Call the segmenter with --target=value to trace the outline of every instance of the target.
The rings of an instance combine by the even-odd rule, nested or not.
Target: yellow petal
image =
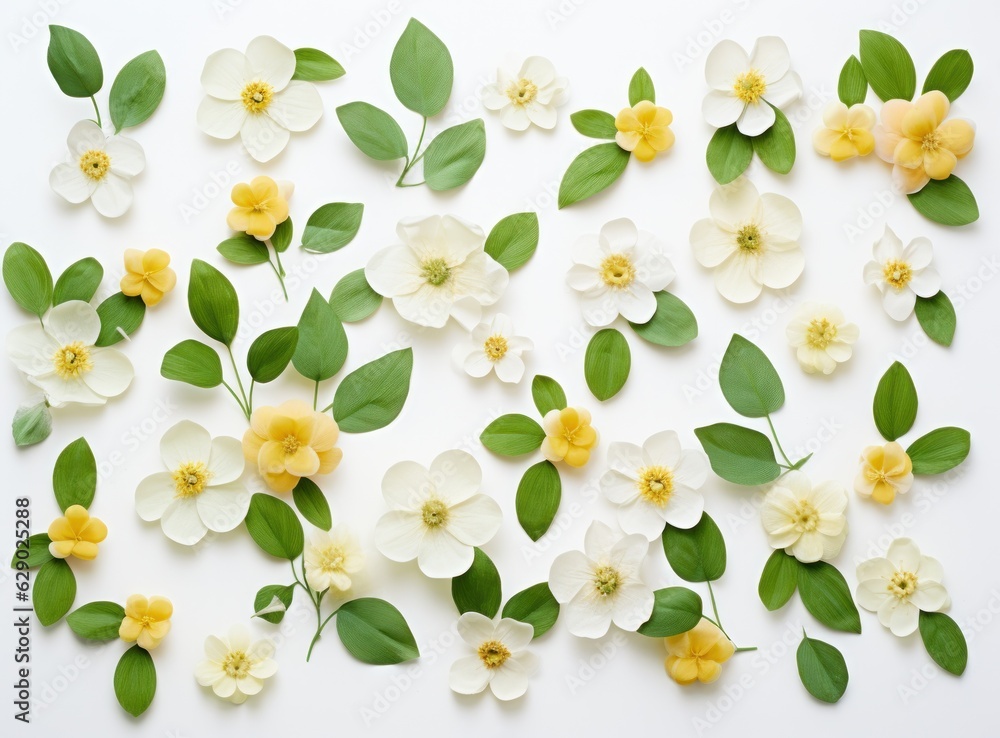
[[[47,532],[50,540],[54,541],[75,540],[76,534],[69,521],[64,517],[59,517],[52,521]]]
[[[334,447],[339,436],[339,428],[335,420],[329,415],[322,413],[318,413],[315,418],[310,445],[318,452],[326,451]]]
[[[227,216],[227,223],[228,227],[235,231],[244,232],[250,227],[250,217],[253,211],[249,208],[237,207],[230,210]]]
[[[623,131],[619,130],[616,134],[615,141],[619,147],[626,151],[632,152],[642,139],[641,135],[636,131]]]
[[[652,126],[657,127],[665,127],[670,125],[673,121],[673,116],[671,111],[664,107],[656,107],[651,123]]]
[[[633,112],[640,123],[648,125],[652,125],[657,113],[657,106],[652,102],[648,100],[642,100],[633,107]]]
[[[570,448],[569,442],[563,436],[548,436],[548,442],[553,452],[558,459],[564,459]]]
[[[280,441],[290,436],[296,436],[298,425],[297,419],[280,413],[275,413],[271,419],[267,429],[266,437],[275,441]]]
[[[933,115],[917,107],[915,107],[903,116],[902,127],[902,133],[907,138],[919,140],[933,132],[937,127],[937,122]]]
[[[75,543],[72,551],[72,555],[82,560],[93,560],[98,555],[98,547],[97,543],[85,541],[79,541]]]
[[[173,615],[173,609],[171,601],[167,598],[162,596],[154,596],[149,599],[147,614],[158,621],[167,620]]]
[[[945,179],[950,176],[957,162],[957,157],[950,150],[943,148],[939,148],[935,150],[925,152],[923,158],[923,168],[929,177],[936,180],[940,180]]]
[[[100,543],[106,539],[108,531],[106,524],[101,520],[97,518],[91,517],[88,522],[79,533],[81,540],[93,543]]]
[[[938,128],[937,133],[940,138],[941,145],[948,149],[960,159],[972,149],[975,135],[975,129],[971,122],[963,119],[954,119],[945,122]]]
[[[71,555],[76,544],[75,539],[71,539],[67,540],[53,540],[49,545],[49,551],[52,556],[56,558],[65,559]]]
[[[170,261],[170,257],[168,253],[158,248],[153,248],[145,252],[142,260],[143,272],[154,272],[168,268]]]
[[[143,251],[136,249],[126,249],[124,253],[124,265],[127,272],[141,274],[145,271],[142,266],[143,260]]]
[[[666,660],[666,669],[670,677],[680,684],[685,685],[690,684],[696,681],[698,677],[698,669],[697,660],[692,658],[681,658],[674,656],[668,656]]]
[[[573,441],[574,445],[589,449],[597,443],[597,431],[591,425],[583,425],[576,430]]]
[[[277,184],[271,177],[265,176],[258,176],[253,179],[250,184],[250,188],[257,203],[262,203],[271,199],[279,196],[279,189]]]
[[[834,143],[839,140],[842,134],[841,131],[823,127],[816,130],[813,137],[813,141],[814,149],[822,155],[829,156]]]
[[[902,123],[903,119],[908,112],[913,109],[913,103],[900,99],[894,99],[886,101],[881,110],[880,117],[881,126],[887,131],[898,135],[902,133]]]
[[[271,473],[263,474],[265,482],[271,490],[284,494],[292,491],[299,481],[299,477],[293,475],[287,472],[283,471],[279,473]]]
[[[841,135],[835,142],[830,150],[830,156],[835,161],[843,161],[857,156],[858,152],[857,148],[851,139],[845,135]]]
[[[139,620],[146,615],[148,608],[148,601],[146,596],[135,594],[128,597],[125,608],[126,614],[130,617]]]
[[[615,118],[615,125],[618,131],[626,132],[635,131],[641,127],[640,122],[633,108],[623,108]]]
[[[875,144],[875,140],[874,136],[870,131],[858,129],[852,129],[852,135],[853,141],[857,150],[858,155],[865,156],[869,154],[874,150]]]
[[[119,637],[126,642],[135,642],[139,636],[143,629],[141,622],[128,615],[121,622],[119,630]]]
[[[140,295],[145,284],[145,280],[142,274],[127,272],[122,278],[120,282],[120,288],[123,293],[128,296],[136,296]]]
[[[560,410],[560,420],[564,428],[569,431],[572,431],[576,429],[580,423],[579,413],[574,407],[568,407]]]
[[[256,203],[253,191],[250,185],[245,183],[237,183],[233,188],[231,194],[231,199],[234,204],[241,208],[252,209]]]
[[[252,429],[248,429],[244,434],[242,441],[242,447],[244,456],[246,461],[253,464],[257,464],[261,447],[265,443],[265,439],[259,435]]]
[[[275,408],[268,406],[263,406],[254,410],[251,417],[251,430],[259,436],[266,438],[271,421],[275,415]]]
[[[643,136],[632,152],[636,159],[643,162],[647,162],[651,161],[655,158],[657,151]]]
[[[920,96],[915,103],[914,107],[919,110],[926,116],[933,121],[933,128],[937,128],[946,118],[950,108],[950,103],[948,98],[944,93],[939,90],[933,90]]]
[[[590,455],[590,451],[586,448],[577,446],[570,444],[566,453],[564,459],[567,464],[574,467],[582,467],[588,462]]]
[[[668,150],[674,143],[675,137],[672,131],[668,127],[664,126],[650,129],[645,138],[646,142],[657,152],[662,152]]]
[[[146,281],[156,289],[163,293],[168,292],[173,289],[176,284],[176,272],[168,267],[159,270],[149,275]]]
[[[882,481],[876,483],[872,492],[872,499],[882,504],[887,505],[893,502],[895,495],[895,488],[891,485]]]
[[[268,203],[268,212],[276,224],[284,222],[289,217],[289,210],[287,201],[280,196],[272,199]]]
[[[276,222],[269,212],[252,212],[247,215],[247,227],[244,229],[247,234],[262,240],[269,238],[273,235],[276,227]]]
[[[90,520],[90,516],[86,508],[80,505],[71,505],[66,510],[64,514],[66,519],[75,533],[81,532]]]
[[[257,459],[259,472],[263,475],[272,474],[279,474],[285,471],[285,453],[281,443],[274,441],[267,441],[262,445]]]
[[[910,169],[914,169],[922,167],[924,155],[923,148],[920,143],[909,138],[902,138],[894,150],[894,161],[897,165]]]
[[[333,471],[339,464],[344,454],[340,448],[333,448],[326,451],[318,452],[318,456],[320,461],[320,466],[317,473],[322,474],[327,474]]]
[[[875,126],[876,118],[874,111],[868,106],[864,104],[855,104],[848,109],[845,118],[845,126],[850,129],[859,129],[870,130]]]
[[[722,669],[721,665],[715,661],[703,659],[698,659],[697,664],[698,680],[703,683],[710,683],[716,680],[721,675]]]

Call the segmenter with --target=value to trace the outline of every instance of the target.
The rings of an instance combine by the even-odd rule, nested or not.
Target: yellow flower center
[[[813,505],[808,501],[803,500],[799,502],[793,515],[793,518],[796,530],[800,532],[812,532],[816,530],[820,521],[820,517],[819,513]]]
[[[449,517],[449,512],[448,507],[443,501],[433,498],[426,501],[421,508],[421,514],[423,522],[428,528],[436,528],[444,525],[447,521]]]
[[[760,252],[762,248],[762,237],[759,229],[757,225],[753,223],[749,223],[740,227],[736,236],[737,247],[743,252],[749,254],[756,254]]]
[[[484,665],[488,669],[496,669],[503,665],[511,656],[511,652],[501,641],[495,640],[490,640],[481,644],[478,650],[478,655]]]
[[[885,282],[896,290],[900,290],[908,284],[912,278],[912,270],[909,264],[903,261],[891,260],[884,265],[883,274]]]
[[[499,361],[507,353],[509,346],[506,338],[500,335],[491,335],[486,340],[484,344],[484,350],[489,360],[493,362]]]
[[[935,130],[923,136],[921,140],[921,146],[924,151],[932,152],[937,150],[942,147],[942,136]]]
[[[258,114],[264,112],[269,106],[273,98],[273,89],[271,85],[265,82],[259,81],[249,82],[242,91],[241,96],[243,104],[247,111],[253,114]]]
[[[904,600],[909,598],[915,590],[917,585],[917,577],[914,573],[905,571],[898,571],[892,577],[887,587],[888,591],[899,599]]]
[[[101,181],[106,175],[110,168],[111,160],[108,154],[102,150],[88,150],[79,158],[79,165],[82,172],[89,178],[94,181]]]
[[[606,597],[614,594],[622,583],[622,577],[619,571],[613,567],[608,565],[604,565],[597,568],[595,572],[593,581],[595,589],[600,596]]]
[[[443,258],[431,258],[421,263],[421,275],[428,284],[437,287],[446,283],[451,278],[451,269]]]
[[[762,74],[753,68],[736,76],[733,86],[734,94],[745,103],[750,104],[756,104],[761,98],[766,90],[766,82]]]
[[[818,349],[826,349],[828,345],[834,341],[837,335],[837,327],[825,318],[815,318],[810,321],[806,334],[806,340],[809,346]]]
[[[636,270],[631,260],[624,254],[616,253],[605,257],[601,263],[600,274],[602,281],[609,287],[622,289],[627,287],[635,280]]]
[[[201,494],[212,475],[206,468],[204,462],[187,462],[182,464],[173,472],[172,477],[175,485],[176,495],[180,497],[192,497]]]
[[[320,557],[319,568],[326,573],[336,573],[343,572],[347,557],[344,547],[337,544],[332,544],[320,552]]]
[[[89,349],[80,341],[74,341],[59,348],[53,356],[53,364],[54,370],[59,377],[65,380],[75,379],[92,370],[93,366]]]
[[[868,466],[865,470],[865,475],[867,480],[872,483],[889,483],[888,476],[886,472],[882,469],[878,469],[872,466]]]
[[[301,440],[293,434],[289,434],[281,441],[283,452],[287,455],[295,455],[302,445]]]
[[[153,624],[157,622],[157,620],[151,616],[147,614],[142,616],[139,620],[140,625],[144,629],[149,627]]]
[[[222,670],[230,677],[237,678],[242,678],[248,676],[249,672],[252,667],[252,663],[244,651],[238,650],[228,652],[222,663]]]
[[[674,487],[673,474],[670,468],[658,465],[639,468],[639,477],[637,484],[640,495],[649,502],[659,507],[663,507],[669,500],[672,495]]]
[[[530,104],[537,97],[538,89],[536,85],[529,80],[521,78],[509,86],[506,91],[507,96],[513,105],[520,107]]]

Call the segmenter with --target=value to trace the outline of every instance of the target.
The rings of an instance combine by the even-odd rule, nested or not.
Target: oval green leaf
[[[163,60],[157,51],[151,50],[139,55],[127,63],[120,71],[113,82],[109,97],[110,114],[116,133],[127,127],[133,127],[143,122],[151,116],[161,102],[165,91],[166,75]]]
[[[584,363],[585,378],[588,386],[594,396],[601,401],[606,401],[618,393],[627,381],[631,366],[631,357],[628,342],[619,330],[612,328],[605,328],[595,333],[587,346]]]
[[[714,520],[705,512],[695,526],[689,529],[681,529],[666,523],[662,536],[662,543],[667,559],[675,573],[685,581],[694,582],[714,581],[722,576],[726,567],[726,547],[722,534]]]
[[[856,56],[852,55],[846,62],[841,71],[838,84],[838,96],[841,102],[850,107],[856,104],[864,103],[867,96],[868,84],[862,65]]]
[[[694,628],[702,618],[703,606],[701,597],[690,589],[683,587],[670,587],[654,591],[654,608],[650,619],[637,629],[640,634],[650,637],[666,637],[678,635]]]
[[[266,244],[247,234],[239,234],[223,241],[216,247],[218,252],[227,260],[233,263],[244,265],[255,265],[269,262],[270,258],[268,249]]]
[[[485,128],[483,119],[476,119],[446,129],[436,136],[427,147],[423,160],[423,171],[425,180],[429,188],[436,191],[448,190],[461,186],[470,180],[480,167],[485,156],[486,145]]]
[[[722,360],[719,371],[719,385],[726,399],[736,412],[743,416],[753,418],[764,417],[781,408],[785,399],[783,385],[773,365],[764,353],[755,345],[738,334],[734,334]]]
[[[317,49],[305,47],[294,50],[296,61],[295,69],[292,79],[317,82],[318,81],[331,81],[342,77],[346,72],[342,65],[327,53]]]
[[[932,90],[940,90],[953,102],[966,90],[972,79],[974,68],[972,57],[967,50],[957,49],[946,52],[938,59],[929,72],[922,89],[922,94]]]
[[[832,565],[822,561],[807,564],[796,561],[798,567],[797,584],[803,604],[816,619],[828,627],[844,632],[861,633],[861,623],[859,613],[843,575]]]
[[[88,640],[105,641],[113,640],[119,637],[119,628],[125,616],[125,609],[117,603],[106,601],[96,601],[84,605],[71,613],[67,617],[67,622],[72,631],[79,636]]]
[[[342,324],[337,314],[326,299],[314,288],[298,323],[298,338],[291,361],[297,372],[306,378],[317,382],[326,380],[335,375],[345,363],[348,351],[348,340]]]
[[[795,592],[797,576],[797,567],[795,558],[787,554],[782,550],[775,550],[768,559],[762,572],[758,588],[759,597],[761,601],[769,611],[774,611],[784,606]]]
[[[916,75],[913,61],[909,53],[899,41],[885,33],[873,30],[860,30],[860,61],[869,84],[877,96],[883,101],[897,98],[909,101],[913,98],[916,87]]]
[[[502,617],[514,619],[532,625],[534,629],[534,638],[538,638],[550,629],[555,623],[558,618],[560,607],[546,582],[542,582],[525,589],[511,597],[502,610]]]
[[[912,473],[920,475],[929,475],[943,473],[961,464],[967,457],[970,451],[971,436],[968,430],[955,427],[943,427],[934,430],[915,440],[905,451],[912,461]]]
[[[940,291],[928,298],[918,296],[916,300],[915,311],[919,324],[930,339],[943,346],[950,346],[954,338],[957,324],[957,318],[954,307],[951,301],[943,291]]]
[[[31,594],[36,617],[43,626],[48,626],[58,622],[70,609],[76,596],[77,584],[71,568],[65,560],[55,558],[41,564],[33,584]]]
[[[768,437],[757,431],[733,424],[720,423],[695,429],[695,433],[709,458],[713,471],[722,478],[733,483],[750,486],[765,484],[774,480],[780,475],[781,471],[775,460],[773,447]]]
[[[930,180],[920,191],[906,195],[913,206],[923,215],[933,221],[944,225],[959,226],[970,224],[979,218],[979,210],[975,197],[964,181],[953,174],[943,180]]]
[[[332,526],[332,516],[328,502],[324,494],[317,484],[310,479],[302,477],[293,490],[293,501],[297,509],[308,522],[322,530],[329,531]]]
[[[349,323],[360,321],[370,316],[379,308],[383,300],[382,296],[373,290],[367,281],[363,268],[349,273],[339,280],[332,291],[329,302],[341,321]]]
[[[35,568],[54,558],[49,551],[49,545],[52,541],[46,533],[38,533],[18,542],[11,563],[12,569],[25,568]]]
[[[615,125],[615,117],[609,113],[600,110],[588,109],[573,113],[570,117],[573,125],[580,134],[593,138],[614,140],[617,134],[617,129]]]
[[[364,663],[378,665],[397,664],[419,657],[419,650],[410,629],[401,613],[391,603],[375,598],[360,598],[344,603],[337,612],[336,621],[338,635],[346,648],[353,656]]]
[[[382,357],[360,367],[346,376],[336,390],[333,406],[333,415],[341,430],[350,433],[368,432],[386,426],[400,414],[408,394],[413,360],[411,347],[391,352]]]
[[[55,463],[52,480],[53,488],[57,503],[63,512],[72,505],[79,505],[85,508],[90,508],[95,495],[97,480],[97,470],[95,458],[92,450],[85,438],[81,437],[67,445],[59,455]]]
[[[432,117],[443,110],[451,94],[454,73],[451,55],[442,41],[424,25],[412,17],[394,48],[390,60],[390,78],[396,96],[405,107],[425,117]]]
[[[710,140],[706,153],[706,161],[709,171],[718,183],[727,184],[739,177],[748,167],[752,159],[754,147],[750,138],[739,131],[735,123],[718,129]]]
[[[274,328],[263,333],[252,342],[247,355],[247,366],[250,376],[258,383],[268,383],[278,378],[288,365],[296,351],[299,340],[299,329],[294,326]]]
[[[95,345],[100,347],[104,347],[116,344],[134,333],[141,324],[145,316],[146,306],[140,296],[127,296],[120,292],[116,292],[106,299],[96,309],[101,321],[101,330]]]
[[[677,347],[685,345],[698,336],[697,320],[688,306],[682,300],[668,292],[662,291],[655,293],[657,308],[652,318],[645,324],[629,323],[630,327],[642,338],[651,343],[668,347]]]
[[[915,421],[918,405],[917,393],[911,376],[905,366],[898,361],[893,363],[880,380],[874,397],[873,408],[874,421],[881,435],[888,441],[894,441],[909,431]]]
[[[289,216],[283,222],[276,224],[275,230],[270,239],[271,245],[277,253],[283,253],[290,247],[294,231],[293,221]]]
[[[472,611],[480,613],[492,619],[500,609],[502,599],[501,578],[494,563],[478,546],[474,550],[474,559],[470,568],[464,573],[452,579],[451,590],[454,603],[461,614]]]
[[[962,630],[954,620],[944,613],[921,611],[919,617],[919,630],[921,638],[928,653],[937,664],[947,671],[957,676],[961,675],[967,666],[968,654],[968,646]]]
[[[794,133],[790,123],[782,111],[771,104],[775,114],[775,121],[773,125],[761,134],[751,139],[754,151],[758,156],[763,164],[773,171],[782,174],[787,174],[791,169],[795,161],[796,151]]]
[[[52,416],[45,399],[35,404],[18,407],[12,421],[12,436],[17,446],[22,447],[36,444],[44,440],[51,434],[52,426]]]
[[[26,244],[16,241],[8,247],[4,255],[2,267],[3,279],[8,291],[17,304],[29,312],[41,317],[47,312],[53,301],[53,280],[47,264],[39,252]]]
[[[301,523],[290,506],[286,503],[268,494],[257,493],[252,495],[250,504],[245,520],[247,529],[255,543],[266,553],[275,557],[293,560],[302,553],[304,546],[304,535]]]
[[[50,71],[63,93],[71,97],[86,98],[95,95],[103,86],[103,69],[96,50],[89,40],[80,33],[72,29],[57,25],[49,25],[50,40],[47,52],[47,61]]]
[[[545,433],[541,426],[533,419],[522,414],[508,414],[500,417],[490,423],[481,434],[480,439],[484,446],[495,453],[506,456],[516,456],[526,454],[537,450],[545,437]]]
[[[194,259],[191,266],[188,300],[189,310],[195,323],[203,333],[229,347],[237,333],[239,318],[239,304],[237,294],[231,282],[217,269],[202,260]]]
[[[273,624],[280,623],[283,619],[286,611],[291,605],[296,585],[266,585],[259,590],[255,596],[254,605],[255,616]],[[270,607],[276,598],[282,604],[285,609],[268,612],[260,612]]]
[[[364,205],[360,203],[347,203],[340,202],[326,204],[317,209],[308,219],[302,238],[302,248],[313,253],[329,253],[340,249],[352,241],[358,233],[363,215]]]
[[[594,146],[584,150],[573,161],[562,178],[558,196],[558,208],[562,208],[590,197],[604,190],[619,178],[624,171],[631,154],[614,143],[607,143]]]
[[[116,668],[114,676],[114,690],[119,703],[126,712],[136,717],[144,712],[149,706],[154,698],[156,687],[156,677],[155,666],[149,652],[136,644],[124,652]]]
[[[336,113],[341,124],[350,139],[359,150],[370,158],[381,161],[395,160],[407,157],[407,144],[405,135],[399,125],[390,114],[370,104],[358,101],[346,104],[336,108]]]
[[[839,650],[827,643],[804,636],[796,652],[797,667],[802,684],[811,695],[824,702],[836,704],[846,691],[849,677],[846,662]]]
[[[545,460],[528,468],[520,480],[515,497],[515,504],[518,520],[522,528],[533,541],[537,541],[548,530],[560,504],[561,494],[561,480],[558,470],[550,461]]]
[[[567,407],[567,399],[564,391],[557,381],[550,377],[543,375],[537,375],[533,378],[531,389],[534,403],[539,412],[543,416],[553,409],[561,410]]]
[[[634,108],[639,102],[646,100],[655,104],[655,91],[653,83],[649,74],[642,66],[634,74],[630,82],[628,91],[629,105]]]
[[[164,378],[189,384],[197,387],[209,389],[220,385],[223,380],[221,360],[216,351],[205,344],[193,339],[188,339],[171,348],[165,355],[162,362],[160,372]]]
[[[104,271],[100,263],[92,257],[86,257],[69,266],[60,276],[55,284],[52,296],[52,303],[56,305],[73,300],[88,302],[92,299],[98,288],[103,277]]]
[[[493,228],[487,237],[484,248],[485,252],[510,272],[527,262],[536,250],[539,239],[539,226],[537,212],[524,212],[509,215],[501,219]]]

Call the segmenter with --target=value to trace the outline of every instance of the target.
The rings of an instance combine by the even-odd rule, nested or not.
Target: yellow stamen
[[[430,528],[436,528],[444,525],[447,521],[449,517],[449,512],[448,507],[443,501],[433,498],[426,501],[421,508],[421,512],[423,523]]]
[[[111,160],[108,154],[102,150],[88,150],[79,158],[79,165],[82,172],[90,179],[94,181],[101,181],[107,174],[110,168]]]
[[[614,288],[624,288],[629,286],[634,280],[636,276],[636,270],[631,260],[625,254],[615,253],[604,258],[600,267],[600,276],[605,285]]]
[[[291,433],[282,440],[282,449],[286,455],[295,455],[302,445],[301,439]]]
[[[887,587],[888,591],[898,598],[902,600],[908,599],[913,593],[917,586],[917,577],[913,572],[898,571],[892,577]]]
[[[207,469],[203,462],[187,462],[180,465],[172,474],[177,497],[192,497],[201,494],[212,475]]]
[[[883,276],[886,283],[897,290],[899,290],[906,286],[912,279],[912,270],[909,264],[903,261],[897,260],[891,260],[884,265],[883,272]]]
[[[737,233],[736,239],[737,245],[742,252],[749,254],[756,254],[761,251],[763,243],[760,231],[757,225],[753,223],[749,223],[740,227]]]
[[[622,577],[619,571],[615,568],[608,565],[598,567],[594,574],[594,585],[595,589],[600,596],[606,597],[614,594],[622,583]]]
[[[814,506],[808,501],[803,500],[798,502],[797,506],[793,515],[796,529],[800,532],[812,532],[816,530],[820,521],[820,517],[818,512]]]
[[[638,470],[639,478],[637,482],[637,486],[641,496],[649,502],[659,507],[663,507],[669,500],[673,493],[674,485],[672,470],[663,466],[655,465],[642,468]]]
[[[238,650],[228,652],[222,663],[223,670],[228,676],[239,679],[247,676],[252,668],[252,664],[244,651]]]
[[[484,350],[489,360],[493,362],[499,361],[507,352],[509,347],[506,338],[500,335],[491,335],[486,340],[484,344]]]
[[[241,96],[243,104],[247,111],[253,114],[258,114],[263,112],[270,106],[273,96],[273,89],[271,85],[264,81],[256,80],[248,83],[243,90]]]
[[[750,104],[756,104],[761,98],[766,90],[766,82],[762,74],[753,68],[736,76],[733,87],[734,94],[745,103]]]
[[[479,657],[487,669],[496,669],[503,665],[511,656],[511,652],[501,641],[495,640],[490,640],[481,644],[477,651]]]
[[[75,379],[92,370],[93,366],[89,349],[80,341],[74,341],[59,348],[53,356],[53,368],[57,375],[64,380]]]
[[[334,573],[343,572],[347,557],[343,546],[335,544],[331,544],[320,552],[320,561],[319,568],[326,573]]]
[[[537,97],[538,89],[536,85],[529,80],[521,78],[509,86],[506,91],[507,96],[513,105],[520,107],[528,105]]]
[[[806,332],[806,340],[809,346],[818,349],[826,349],[836,338],[838,332],[837,327],[826,318],[814,318],[810,322]]]
[[[451,269],[443,258],[431,258],[421,263],[421,275],[428,284],[437,287],[446,283],[451,278]]]

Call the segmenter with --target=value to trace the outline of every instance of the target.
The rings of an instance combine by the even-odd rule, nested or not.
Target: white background
[[[180,284],[125,346],[137,375],[127,394],[101,409],[56,411],[53,436],[28,450],[3,442],[3,540],[13,536],[14,495],[31,495],[34,530],[43,531],[57,511],[48,480],[58,451],[81,434],[88,438],[103,469],[93,510],[111,529],[96,562],[72,561],[80,585],[76,603],[158,592],[174,602],[173,631],[154,654],[160,685],[153,706],[137,721],[118,708],[110,685],[123,643],[94,648],[79,641],[64,623],[32,633],[33,733],[191,737],[288,731],[332,735],[466,732],[478,735],[647,733],[833,736],[855,727],[866,734],[984,733],[996,696],[1000,601],[995,542],[999,503],[990,466],[996,440],[997,230],[993,219],[997,48],[992,11],[968,0],[846,0],[833,4],[724,0],[639,5],[598,1],[269,3],[258,0],[164,3],[15,1],[2,10],[3,117],[2,242],[25,241],[43,252],[55,273],[84,255],[96,255],[108,269],[101,295],[115,291],[123,249],[161,247],[172,253]],[[760,494],[713,479],[706,486],[707,507],[727,536],[729,568],[716,588],[723,622],[736,640],[762,649],[732,658],[717,684],[681,688],[664,674],[662,642],[615,631],[597,642],[573,638],[560,623],[533,646],[543,664],[524,698],[512,704],[451,694],[446,671],[464,649],[451,632],[456,618],[447,581],[428,581],[414,566],[388,563],[371,546],[373,523],[384,510],[379,484],[386,467],[405,458],[427,463],[443,449],[470,449],[484,467],[484,490],[500,501],[507,523],[485,548],[503,573],[505,597],[545,578],[554,555],[579,545],[591,519],[614,520],[612,507],[595,494],[608,441],[634,441],[671,427],[693,448],[695,426],[740,419],[726,405],[713,377],[732,332],[741,332],[766,350],[784,379],[788,400],[774,420],[790,456],[816,451],[806,470],[815,481],[834,478],[850,488],[861,448],[880,441],[869,410],[877,379],[896,357],[906,360],[921,396],[917,423],[904,442],[944,424],[972,430],[973,455],[954,475],[919,479],[910,493],[886,509],[850,494],[850,537],[837,563],[853,588],[855,562],[881,552],[894,535],[909,535],[944,564],[955,617],[970,638],[970,667],[959,680],[932,665],[917,636],[899,640],[862,611],[863,636],[830,632],[805,613],[797,597],[782,611],[768,614],[756,596],[759,573],[770,552],[754,506]],[[425,656],[417,664],[372,668],[350,658],[331,629],[306,665],[312,613],[305,605],[288,615],[277,654],[281,669],[260,695],[239,709],[218,700],[192,679],[205,636],[247,619],[258,587],[289,580],[288,566],[261,554],[242,527],[189,550],[173,544],[133,512],[137,481],[160,468],[157,440],[171,424],[190,417],[217,435],[241,436],[246,423],[228,394],[170,383],[158,376],[162,354],[183,338],[201,338],[185,307],[189,260],[204,258],[229,274],[242,296],[240,356],[260,330],[295,323],[313,285],[327,296],[337,279],[395,240],[394,223],[403,216],[455,213],[489,229],[502,215],[537,209],[542,242],[498,304],[536,344],[528,369],[557,377],[573,403],[589,406],[603,441],[588,468],[564,474],[563,509],[550,535],[533,545],[515,522],[514,494],[521,471],[538,458],[503,461],[475,440],[490,418],[504,412],[533,412],[527,380],[516,387],[467,378],[449,364],[460,329],[419,330],[401,320],[387,303],[368,321],[347,327],[352,350],[342,374],[396,347],[414,346],[412,391],[399,419],[381,432],[342,438],[344,462],[321,482],[337,519],[354,525],[368,550],[368,577],[358,591],[388,598],[404,612]],[[790,176],[776,176],[754,161],[748,173],[760,189],[790,196],[803,210],[806,270],[794,287],[739,308],[724,302],[691,254],[687,238],[692,223],[705,215],[713,183],[703,161],[711,131],[701,118],[704,58],[718,38],[733,38],[747,48],[768,33],[786,38],[806,93],[787,113],[795,126],[800,155]],[[916,59],[919,82],[940,53],[959,46],[971,49],[979,73],[953,110],[980,123],[976,149],[957,169],[978,195],[983,218],[965,229],[939,228],[889,192],[889,168],[873,156],[839,166],[814,154],[809,141],[846,58],[857,51],[858,28],[891,30]],[[696,342],[678,351],[653,347],[625,329],[633,352],[632,375],[620,395],[601,405],[583,383],[583,348],[590,332],[563,277],[574,238],[622,215],[665,239],[679,274],[670,288],[695,310],[702,331]],[[90,37],[105,63],[104,111],[113,74],[135,54],[156,47],[167,63],[167,94],[153,119],[127,133],[144,146],[148,160],[130,213],[114,222],[62,201],[46,185],[50,169],[65,156],[65,135],[91,104],[62,96],[45,65],[48,17]],[[450,194],[392,187],[399,165],[369,161],[348,141],[333,113],[337,105],[360,98],[391,111],[414,142],[421,122],[393,97],[388,75],[390,51],[410,16],[417,16],[446,42],[456,63],[455,87],[447,110],[429,124],[430,132],[484,114],[488,156],[472,183]],[[238,142],[209,140],[195,125],[203,60],[220,47],[242,48],[259,34],[330,51],[349,71],[341,80],[321,85],[325,117],[266,166],[246,158]],[[333,255],[315,258],[293,247],[284,258],[292,279],[289,304],[274,299],[276,282],[266,266],[243,268],[223,262],[214,246],[227,237],[228,169],[242,182],[262,173],[296,182],[291,214],[299,229],[316,206],[331,201],[364,202],[366,214],[357,240]],[[615,112],[626,103],[628,79],[641,64],[656,82],[657,102],[673,110],[677,144],[649,166],[633,161],[609,192],[559,213],[554,204],[559,178],[586,141],[569,124],[570,111],[594,107]],[[899,325],[888,318],[860,274],[886,221],[905,240],[930,236],[945,288],[958,307],[958,334],[950,350],[927,342],[914,319]],[[511,133],[478,104],[477,91],[506,53],[547,55],[570,80],[573,92],[554,132]],[[787,346],[783,331],[793,305],[807,299],[835,301],[862,330],[855,357],[829,378],[805,376]],[[842,650],[852,673],[849,690],[837,707],[813,701],[798,681],[793,651],[803,627]],[[309,396],[309,384],[290,371],[257,393],[260,405]],[[10,364],[2,367],[2,418],[8,418],[31,390]],[[644,572],[654,588],[678,583],[654,541]],[[6,297],[0,300],[5,331],[28,318]],[[12,645],[0,652],[0,684],[13,681]],[[3,693],[2,720],[11,723],[13,695]],[[13,602],[12,579],[6,576],[2,607]],[[254,621],[256,634],[277,634],[277,628]],[[322,387],[323,404],[331,399],[337,378]]]

